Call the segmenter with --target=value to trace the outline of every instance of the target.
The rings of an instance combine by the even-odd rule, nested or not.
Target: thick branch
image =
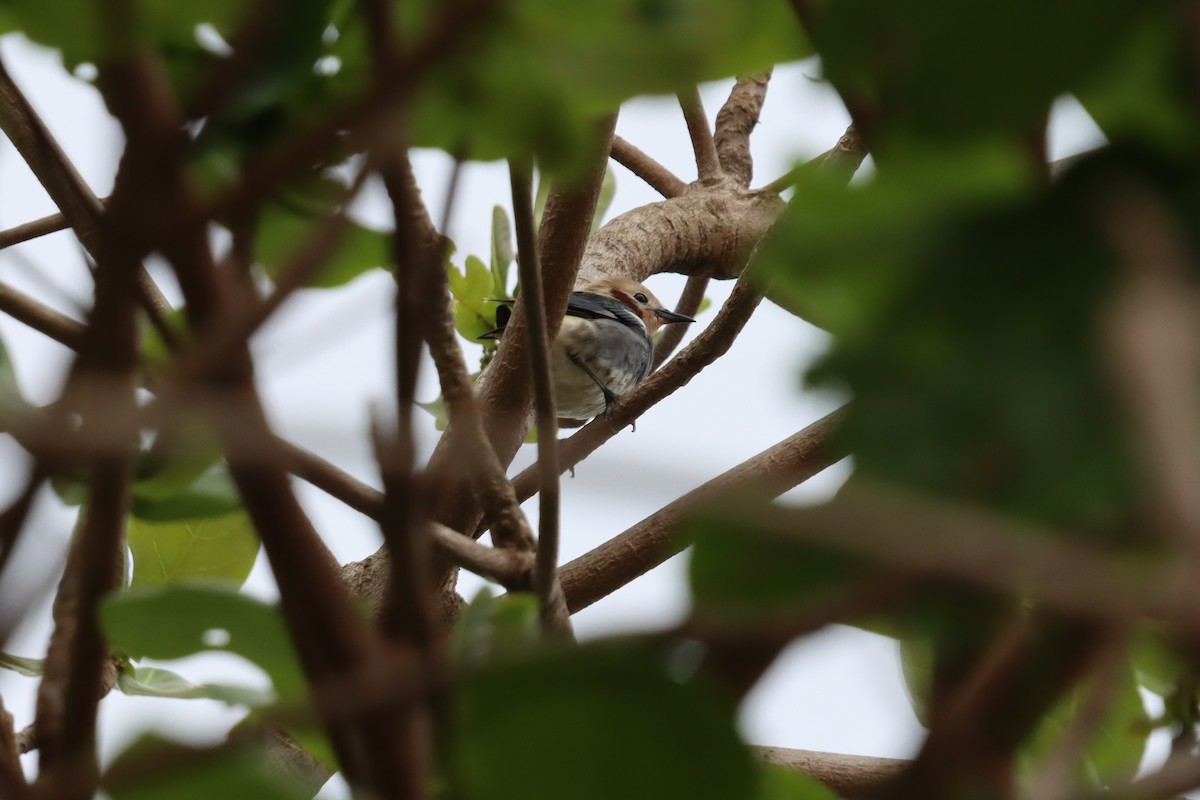
[[[767,71],[739,78],[716,118],[715,144],[721,167],[725,173],[735,179],[742,188],[748,187],[753,175],[753,165],[750,148],[750,135],[757,124],[761,113],[771,72]]]
[[[843,754],[775,747],[754,747],[755,754],[764,762],[801,772],[819,781],[840,797],[852,798],[863,796],[887,783],[902,773],[910,762],[898,759]]]
[[[834,431],[844,413],[838,410],[683,496],[592,551],[563,566],[561,576],[569,607],[573,613],[586,607],[630,582],[683,550],[687,543],[674,536],[676,526],[686,513],[714,495],[752,490],[774,496],[786,491],[835,463],[845,455],[832,441]]]

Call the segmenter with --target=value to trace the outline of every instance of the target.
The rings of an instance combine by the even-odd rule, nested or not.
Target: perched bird
[[[605,412],[618,396],[627,393],[650,374],[653,355],[652,335],[662,324],[695,322],[692,318],[665,309],[657,298],[641,284],[627,277],[610,277],[591,283],[570,296],[565,316],[551,352],[551,364],[558,416],[571,419],[587,419]],[[497,315],[498,328],[479,338],[499,339],[505,329],[511,312],[505,305]]]

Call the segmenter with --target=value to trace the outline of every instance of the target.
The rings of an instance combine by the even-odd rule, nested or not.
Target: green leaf
[[[496,328],[496,299],[493,294],[494,282],[492,273],[480,259],[474,256],[467,256],[462,272],[449,262],[447,268],[450,288],[454,299],[454,311],[458,333],[470,341],[477,342],[478,337]]]
[[[171,45],[186,46],[194,44],[196,27],[206,23],[227,34],[231,33],[243,17],[247,7],[239,0],[213,0],[203,3],[178,3],[167,0],[135,0],[130,5],[133,14],[116,22],[122,31],[119,38],[112,35],[112,23],[105,16],[115,12],[102,4],[64,0],[11,0],[9,13],[22,32],[36,42],[62,51],[63,58],[70,69],[83,62],[100,62],[142,47],[158,49]]]
[[[132,514],[139,519],[154,522],[178,521],[204,517],[214,517],[226,515],[242,508],[240,497],[226,466],[223,462],[210,466],[188,483],[184,483],[191,469],[184,465],[179,470],[167,474],[159,473],[135,484]]]
[[[322,202],[330,202],[333,198],[316,199],[319,193],[330,192],[336,195],[337,189],[326,186],[308,197],[300,198],[290,195],[287,202],[269,204],[260,218],[255,252],[267,274],[277,278],[302,247],[310,247],[314,236],[326,219],[321,213],[329,209]],[[348,219],[325,263],[305,284],[312,288],[331,288],[343,285],[371,270],[383,268],[392,263],[391,234],[367,227]]]
[[[290,783],[275,769],[263,746],[244,742],[231,743],[217,748],[193,748],[152,736],[145,736],[126,749],[108,769],[101,782],[104,792],[113,800],[211,800],[215,798],[253,798],[257,800],[298,800],[311,797],[312,793]]]
[[[897,159],[866,185],[847,187],[845,179],[826,170],[803,170],[797,177],[796,194],[760,247],[755,266],[771,281],[771,299],[809,322],[840,335],[852,334],[873,320],[911,280],[914,268],[947,230],[963,218],[994,208],[1007,208],[1034,187],[1020,154],[1015,148],[983,146],[936,152],[914,150]]]
[[[458,783],[458,793],[468,800],[563,798],[575,800],[660,800],[666,797],[753,797],[757,778],[754,764],[733,728],[732,710],[697,683],[682,683],[670,677],[663,657],[645,648],[586,645],[490,668],[468,679],[459,693],[456,724],[450,750],[451,775]]]
[[[775,765],[764,765],[759,769],[760,781],[759,800],[837,800],[837,796],[822,784],[814,779],[800,772]]]
[[[1141,17],[1157,11],[1157,4],[1107,0],[1058,0],[1050,5],[1039,0],[978,0],[968,3],[921,0],[900,4],[877,0],[842,0],[820,7],[820,22],[811,32],[826,74],[842,93],[869,107],[881,110],[881,129],[894,140],[948,141],[952,139],[1006,137],[1040,130],[1053,99],[1076,89],[1107,65]]]
[[[753,522],[754,513],[748,504],[744,522],[733,521],[726,512],[719,515],[698,515],[684,524],[681,535],[685,541],[694,541],[689,562],[689,577],[697,613],[707,618],[728,622],[777,618],[794,613],[805,605],[836,597],[845,589],[856,587],[869,574],[864,566],[852,558],[820,548],[789,541],[781,541],[756,529]]]
[[[529,652],[539,640],[539,619],[537,598],[529,593],[505,594],[497,599],[486,585],[460,613],[453,630],[451,645],[456,660],[462,664],[477,665],[496,659],[508,658]]]
[[[0,668],[10,670],[27,677],[41,677],[44,665],[44,659],[37,659],[22,657],[0,652]]]
[[[1151,727],[1132,669],[1125,665],[1112,692],[1109,709],[1100,721],[1089,729],[1091,733],[1082,761],[1076,765],[1077,779],[1081,785],[1089,785],[1099,788],[1125,783],[1134,777],[1143,757]],[[1054,753],[1059,742],[1072,731],[1082,707],[1089,701],[1088,692],[1095,688],[1085,684],[1074,689],[1044,717],[1037,733],[1020,755],[1021,770],[1026,779],[1036,775],[1038,763]]]
[[[101,617],[110,647],[130,658],[176,659],[211,650],[230,652],[243,657],[263,669],[270,678],[281,703],[298,703],[306,697],[305,682],[277,607],[240,594],[227,583],[190,583],[137,587],[105,599],[101,609]]]
[[[493,277],[493,299],[503,299],[509,297],[507,285],[508,281],[509,269],[515,257],[512,241],[512,227],[503,206],[497,205],[493,208],[490,270]]]
[[[552,171],[578,166],[586,143],[597,143],[595,121],[630,96],[669,92],[700,82],[747,72],[808,55],[800,29],[787,3],[780,0],[747,0],[737,3],[715,0],[613,0],[599,4],[575,0],[520,0],[502,7],[456,54],[440,63],[413,98],[413,143],[437,147],[478,160],[537,155],[540,168]],[[432,10],[453,9],[453,4],[414,3],[402,25],[413,41],[419,40],[431,24]]]
[[[152,522],[137,517],[131,518],[128,530],[128,542],[133,558],[132,587],[170,584],[198,578],[227,580],[239,587],[248,576],[257,557],[260,545],[252,523],[245,511],[239,510],[220,516],[199,517],[165,522]]]
[[[193,684],[178,674],[167,670],[155,667],[125,667],[118,672],[117,688],[123,693],[130,696],[147,696],[180,699],[209,699],[221,701],[229,704],[256,707],[268,705],[274,701],[274,693],[256,688],[217,684]]]

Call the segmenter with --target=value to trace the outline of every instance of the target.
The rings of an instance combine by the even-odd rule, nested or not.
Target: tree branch
[[[558,575],[560,497],[557,437],[557,416],[550,360],[550,344],[535,230],[530,168],[510,163],[509,169],[516,235],[518,246],[518,265],[528,324],[530,365],[533,388],[536,424],[538,430],[539,526],[533,587],[538,597],[542,627],[547,635],[563,638],[574,638]]]
[[[741,187],[748,187],[753,175],[753,165],[750,148],[750,135],[758,123],[772,71],[767,71],[739,78],[716,118],[715,146],[722,170],[736,180]]]
[[[613,136],[610,157],[624,166],[661,194],[665,198],[677,197],[686,189],[686,183],[673,174],[667,168],[631,143],[619,136]]]
[[[845,412],[837,411],[691,491],[607,542],[563,566],[560,572],[569,607],[573,614],[608,595],[682,551],[688,545],[674,536],[675,528],[684,515],[715,495],[752,490],[775,497],[832,465],[847,454],[833,441],[833,435]]]
[[[910,762],[906,760],[764,746],[752,748],[756,755],[764,762],[801,772],[819,781],[840,797],[852,798],[864,796],[885,785],[903,772]]]
[[[56,213],[0,232],[0,249],[2,249],[69,228],[70,224],[62,213]]]
[[[709,182],[717,179],[722,173],[714,138],[698,91],[695,86],[679,94],[679,100],[692,143],[697,167],[698,179],[702,182]]]

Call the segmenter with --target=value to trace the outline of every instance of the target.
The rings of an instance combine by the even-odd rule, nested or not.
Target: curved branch
[[[715,145],[722,169],[742,187],[748,187],[753,175],[753,164],[750,149],[750,136],[759,120],[771,74],[770,70],[739,78],[716,118]]]

